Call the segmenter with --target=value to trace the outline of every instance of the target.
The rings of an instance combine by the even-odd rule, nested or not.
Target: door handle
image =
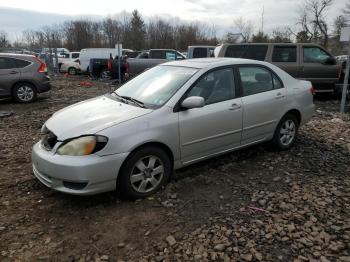
[[[18,72],[16,71],[11,71],[10,74],[18,74]]]
[[[232,104],[229,110],[236,110],[241,108],[241,105],[239,104],[233,103],[235,104]]]
[[[285,97],[286,96],[281,93],[277,93],[275,97],[275,99],[280,99]]]

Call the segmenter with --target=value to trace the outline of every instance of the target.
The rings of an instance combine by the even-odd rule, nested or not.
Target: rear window
[[[23,68],[31,64],[31,62],[23,60],[18,59],[14,59],[15,61],[16,67],[19,68]]]
[[[272,62],[296,62],[297,60],[297,50],[295,46],[288,46],[284,47],[280,46],[275,46],[274,49],[272,57]]]
[[[266,60],[265,59],[268,47],[267,45],[230,45],[232,46],[228,46],[225,55],[225,57],[241,58],[257,60],[262,61]]]
[[[73,53],[72,56],[73,59],[78,58],[79,58],[79,53]]]
[[[165,52],[162,50],[153,50],[151,51],[150,52],[150,57],[156,59],[165,59]]]
[[[207,57],[207,48],[194,48],[193,53],[193,58],[203,58]]]

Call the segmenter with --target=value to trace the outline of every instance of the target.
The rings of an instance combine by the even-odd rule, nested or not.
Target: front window
[[[127,96],[138,100],[145,104],[147,107],[156,108],[162,106],[198,71],[198,69],[175,66],[157,66],[143,73],[126,83],[117,90],[115,92],[120,96]]]
[[[324,63],[329,57],[330,59],[330,55],[328,54],[323,50],[317,47],[303,47],[304,62],[309,63]]]
[[[203,97],[206,105],[212,104],[233,99],[236,97],[235,92],[235,84],[233,70],[232,68],[223,68],[225,69],[220,69],[210,72],[201,78],[192,88],[187,94],[186,97],[197,96]]]

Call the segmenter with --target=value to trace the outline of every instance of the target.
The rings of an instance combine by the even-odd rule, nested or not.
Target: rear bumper
[[[38,82],[36,85],[36,86],[38,93],[41,93],[49,91],[51,88],[50,79],[48,76],[46,80],[45,78],[45,81]]]
[[[308,107],[304,108],[304,109],[302,113],[301,125],[302,125],[308,122],[313,117],[315,110],[315,104],[310,104]]]

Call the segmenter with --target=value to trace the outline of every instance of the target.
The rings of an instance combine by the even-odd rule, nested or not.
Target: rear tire
[[[131,154],[121,168],[118,179],[117,187],[117,191],[119,191],[123,197],[134,200],[135,199],[144,198],[149,196],[160,190],[169,180],[171,174],[172,168],[171,162],[166,152],[157,147],[145,147]]]
[[[293,114],[288,113],[281,119],[275,131],[274,136],[272,140],[272,145],[276,148],[280,150],[286,150],[292,147],[295,141],[297,134],[299,126],[299,122],[296,116]]]
[[[35,101],[37,96],[37,91],[35,87],[31,84],[27,83],[19,83],[15,85],[13,89],[13,99],[18,102],[21,103],[29,103]]]
[[[100,73],[100,78],[104,80],[110,80],[111,78],[111,74],[109,70],[107,69],[102,69]]]
[[[77,73],[77,72],[76,68],[72,67],[71,67],[69,68],[68,69],[68,74],[71,75],[76,75]]]

